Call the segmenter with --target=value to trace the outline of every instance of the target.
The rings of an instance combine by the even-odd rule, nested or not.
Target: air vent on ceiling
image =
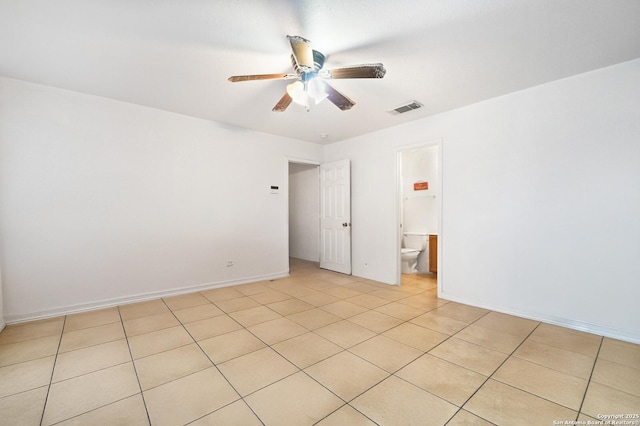
[[[415,100],[408,103],[387,111],[388,113],[396,115],[398,114],[402,114],[407,112],[421,108],[423,105]]]

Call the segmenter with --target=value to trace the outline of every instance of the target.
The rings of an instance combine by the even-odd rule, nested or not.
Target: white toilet
[[[403,234],[403,242],[401,250],[401,272],[404,274],[410,274],[417,273],[418,269],[417,268],[419,254],[426,248],[428,240],[428,233],[408,233]]]

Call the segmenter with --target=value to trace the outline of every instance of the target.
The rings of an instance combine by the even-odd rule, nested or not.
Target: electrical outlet
[[[227,265],[225,266],[229,267],[232,267],[233,265],[233,261],[227,261]]]

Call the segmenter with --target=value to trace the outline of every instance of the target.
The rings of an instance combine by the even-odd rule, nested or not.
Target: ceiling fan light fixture
[[[313,99],[315,105],[319,104],[320,102],[328,97],[323,83],[315,79],[311,79],[306,82],[296,81],[286,86],[286,93],[291,97],[294,102],[303,106],[308,110],[310,106],[310,100]]]
[[[308,93],[315,101],[316,106],[320,102],[328,97],[328,93],[326,92],[324,84],[321,81],[314,78],[308,82]]]
[[[295,103],[305,106],[307,109],[309,106],[309,95],[305,89],[304,84],[300,81],[296,81],[286,86],[286,90],[289,95]]]

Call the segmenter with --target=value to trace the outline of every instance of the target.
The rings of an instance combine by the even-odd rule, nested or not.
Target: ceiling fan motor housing
[[[314,76],[322,69],[325,60],[325,56],[321,53],[313,49],[313,70],[308,67],[298,64],[294,55],[292,53],[291,58],[292,66],[295,72],[303,76],[303,81],[305,74],[310,74]]]

